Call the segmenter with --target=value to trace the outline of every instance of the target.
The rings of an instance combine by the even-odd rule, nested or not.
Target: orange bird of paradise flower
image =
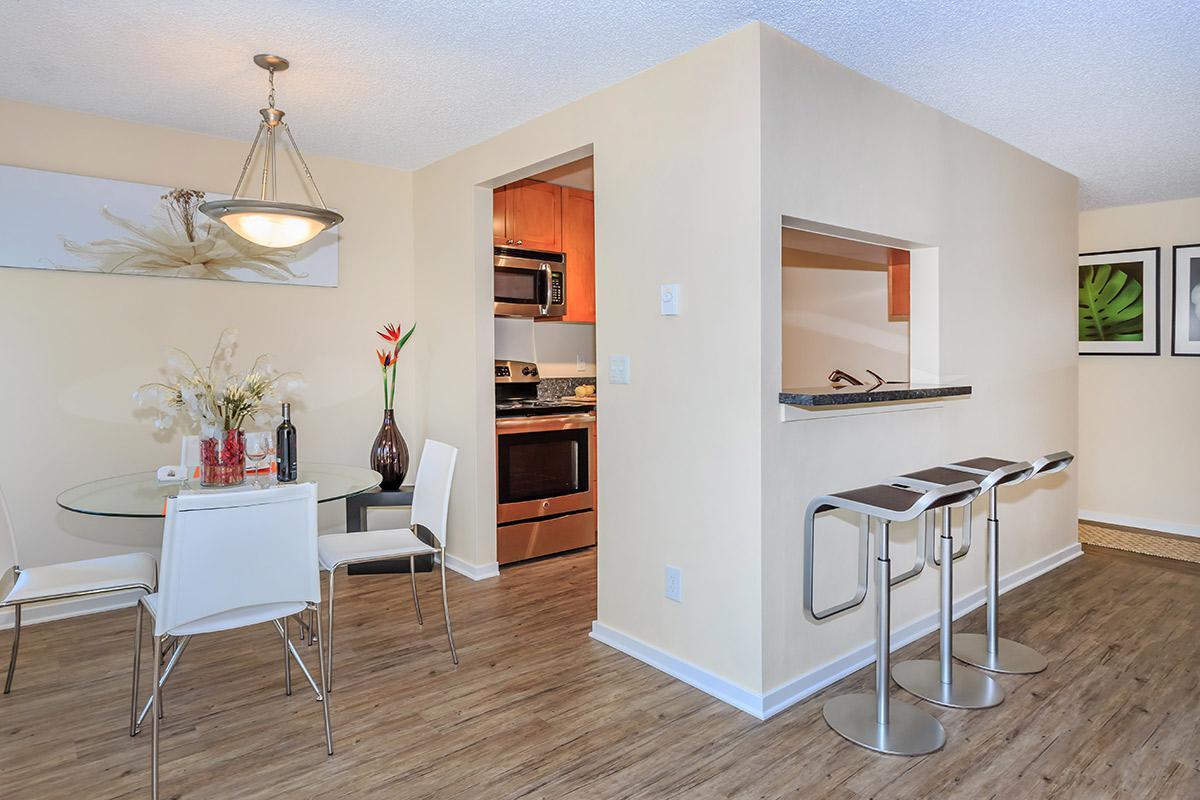
[[[415,324],[404,334],[402,324],[396,323],[387,323],[382,330],[376,331],[377,335],[392,346],[390,350],[383,349],[375,351],[383,373],[383,381],[385,410],[391,410],[394,405],[394,398],[396,382],[396,369],[399,353],[415,331]]]

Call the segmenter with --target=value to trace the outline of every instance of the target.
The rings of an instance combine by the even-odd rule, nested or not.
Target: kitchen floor
[[[283,696],[280,642],[271,628],[196,638],[166,692],[161,758],[162,796],[186,798],[815,798],[1200,798],[1200,567],[1091,548],[1084,556],[1004,596],[1002,618],[1007,629],[1051,657],[1051,668],[1037,676],[1001,676],[1009,699],[995,710],[975,712],[925,707],[945,723],[950,743],[942,752],[918,759],[878,756],[844,742],[821,721],[821,705],[828,696],[869,687],[871,667],[764,723],[586,637],[595,611],[594,550],[506,568],[499,579],[476,583],[451,575],[451,599],[461,666],[451,666],[432,575],[420,575],[426,624],[417,628],[404,576],[343,578],[338,589],[337,688],[331,695],[336,755],[325,757],[320,708],[297,674],[295,695]],[[149,735],[126,736],[132,610],[25,628],[13,694],[0,698],[0,780],[6,796],[44,800],[148,797]],[[896,659],[937,656],[932,634],[902,650]],[[982,610],[960,623],[960,630],[982,630]],[[7,653],[8,634],[0,633],[0,652]]]

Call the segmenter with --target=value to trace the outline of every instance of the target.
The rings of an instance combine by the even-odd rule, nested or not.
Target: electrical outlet
[[[582,354],[577,354],[576,361],[576,371],[580,373],[585,372],[587,368],[587,362]]]
[[[665,572],[665,597],[676,602],[682,602],[682,577],[680,568],[669,565],[667,565]]]

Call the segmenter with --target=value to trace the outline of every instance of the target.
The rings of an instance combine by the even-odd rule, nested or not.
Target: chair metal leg
[[[330,719],[330,691],[331,687],[328,682],[329,674],[327,670],[324,651],[326,644],[325,638],[321,635],[320,626],[320,617],[319,613],[315,615],[317,631],[318,656],[320,667],[320,674],[322,693],[322,704],[328,755],[333,756],[333,744]],[[332,655],[332,639],[328,643],[330,647],[330,655]],[[331,619],[332,617],[332,592],[330,597],[331,607]],[[330,574],[332,581],[332,570]]]
[[[129,733],[131,737],[136,736],[138,721],[138,703],[140,668],[140,659],[142,643],[143,622],[144,610],[142,602],[139,597],[136,610],[136,620],[134,637],[131,702],[130,728]]]
[[[445,551],[443,547],[440,554],[441,576],[441,588],[446,629],[450,649],[454,665],[458,665],[459,661],[457,655],[453,637],[448,605],[448,600],[446,588],[446,578]]]
[[[10,661],[7,674],[4,690],[4,694],[10,694],[18,653],[21,624],[21,612],[22,606],[18,604],[14,606],[14,620],[13,637]]]
[[[419,601],[415,572],[415,557],[410,556],[409,560],[410,564],[410,578],[414,603],[418,624],[423,626],[423,619]]]
[[[317,615],[318,619],[316,632],[319,646],[324,641],[324,646],[319,648],[319,655],[322,661],[323,668],[327,673],[326,685],[322,690],[323,694],[333,689],[333,646],[335,573],[338,565],[333,565],[328,574],[328,629],[323,635],[320,630],[319,619],[319,612]],[[323,655],[321,651],[327,652],[327,656]]]
[[[290,618],[284,617],[282,621],[283,629],[283,650],[284,672],[285,696],[292,696],[292,690],[289,645],[290,647]]]
[[[155,707],[152,716],[151,774],[152,788],[152,800],[157,800],[158,796],[159,739],[160,735],[160,720],[161,716],[158,712],[158,708],[161,698],[160,675],[162,667],[160,660],[156,655],[154,662],[152,703]],[[155,654],[162,652],[162,637],[154,636]]]

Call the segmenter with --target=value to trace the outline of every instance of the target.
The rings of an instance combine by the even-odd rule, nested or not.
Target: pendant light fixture
[[[244,239],[267,248],[285,248],[298,246],[342,222],[344,216],[327,208],[310,170],[299,149],[287,123],[283,119],[285,112],[275,106],[275,73],[289,68],[288,60],[277,55],[259,54],[253,57],[254,63],[269,73],[268,107],[260,109],[261,121],[231,198],[206,202],[199,206],[200,211],[211,218],[226,225]],[[276,140],[280,130],[286,135],[300,162],[321,206],[281,202],[276,199]],[[261,185],[258,199],[238,196],[261,144]]]

